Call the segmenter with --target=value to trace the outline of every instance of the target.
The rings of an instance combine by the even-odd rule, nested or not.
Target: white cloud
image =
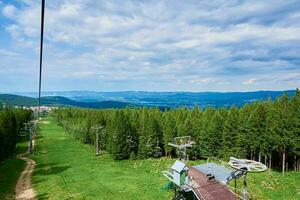
[[[205,78],[201,79],[193,79],[189,81],[190,83],[197,84],[206,84],[214,82],[216,82],[215,79],[211,78]]]
[[[45,45],[45,71],[53,77],[66,79],[88,77],[92,79],[100,78],[113,81],[120,79],[131,81],[136,79],[148,81],[159,80],[175,81],[187,89],[193,87],[201,89],[201,85],[210,85],[220,88],[230,81],[246,88],[258,86],[257,81],[265,80],[264,76],[270,73],[278,77],[281,71],[284,76],[291,72],[287,69],[299,72],[300,32],[299,14],[293,2],[266,0],[254,3],[249,1],[200,1],[194,2],[184,1],[141,1],[137,2],[116,0],[110,1],[73,0],[54,0],[46,2]],[[23,0],[24,5],[20,7],[9,5],[5,6],[2,12],[13,21],[4,26],[6,31],[13,37],[12,53],[17,46],[26,53],[32,52],[31,60],[36,59],[36,51],[31,51],[38,48],[39,42],[40,20],[40,6],[38,1],[28,0]]]
[[[4,49],[0,49],[0,55],[8,56],[13,57],[19,56],[21,55],[17,53],[9,50]]]
[[[284,76],[279,78],[277,81],[281,82],[282,81],[288,81],[295,82],[295,81],[299,82],[300,80],[300,72],[295,72],[293,73],[289,73],[285,75]]]
[[[98,75],[94,72],[90,71],[74,71],[76,72],[72,72],[69,74],[67,75],[70,75],[74,77],[88,77]]]
[[[248,85],[256,84],[257,83],[257,79],[253,78],[252,78],[250,79],[249,79],[243,82],[243,84]]]
[[[6,31],[8,31],[13,37],[17,37],[21,36],[21,31],[22,31],[20,27],[19,26],[15,24],[12,24],[6,27]]]
[[[4,7],[2,11],[2,14],[6,17],[10,18],[14,18],[16,13],[16,7],[12,5],[8,5],[4,6]]]

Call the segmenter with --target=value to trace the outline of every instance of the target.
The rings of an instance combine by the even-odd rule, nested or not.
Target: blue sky
[[[137,90],[156,91],[239,91],[295,89],[300,86],[300,0],[262,0],[258,1],[232,0],[200,1],[201,0],[139,1],[113,0],[109,1],[79,0],[46,0],[45,33],[43,84],[43,90],[52,91],[76,90],[117,91]],[[40,0],[0,0],[0,93],[21,91],[28,92],[37,90],[38,86]]]

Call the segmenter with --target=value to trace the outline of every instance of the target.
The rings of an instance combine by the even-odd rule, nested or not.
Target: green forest
[[[164,156],[173,157],[177,157],[175,149],[168,145],[176,136],[191,136],[196,144],[188,150],[189,159],[205,159],[211,157],[215,157],[227,160],[232,156],[256,160],[266,164],[270,168],[274,168],[283,171],[292,170],[299,171],[300,167],[300,91],[297,89],[294,96],[290,98],[287,94],[279,97],[275,100],[258,101],[239,107],[233,106],[230,108],[218,108],[208,107],[203,109],[196,107],[192,109],[185,108],[181,108],[163,111],[158,109],[140,108],[97,110],[78,109],[70,108],[59,109],[53,114],[60,125],[64,127],[66,131],[84,143],[87,144],[95,145],[95,132],[91,127],[100,125],[104,128],[100,131],[99,145],[101,150],[106,151],[116,160],[133,159],[156,158]]]
[[[4,109],[0,111],[0,161],[1,161],[6,158],[13,153],[14,153],[15,147],[20,138],[19,134],[22,127],[23,127],[23,123],[27,122],[31,119],[32,115],[32,111],[31,110],[19,109],[14,109],[4,108]]]

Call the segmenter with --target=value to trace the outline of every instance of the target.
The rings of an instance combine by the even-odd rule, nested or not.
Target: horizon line
[[[161,91],[141,90],[116,90],[108,91],[90,90],[50,90],[42,91],[42,93],[57,92],[86,92],[105,93],[125,93],[134,92],[157,93],[242,93],[261,92],[278,92],[291,91],[295,91],[299,88],[295,88],[293,89],[273,90],[262,90],[264,89],[258,90],[254,90],[234,91],[198,91],[178,90],[168,90]],[[38,91],[29,91],[23,92],[17,91],[13,91],[7,92],[9,91],[5,92],[0,92],[0,94],[9,94],[26,93],[30,93],[35,94],[33,93],[38,93]]]

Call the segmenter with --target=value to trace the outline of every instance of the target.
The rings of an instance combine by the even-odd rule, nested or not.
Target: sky
[[[99,91],[191,91],[195,92],[210,91],[242,91],[295,89],[300,86],[300,0],[215,0],[211,1],[203,0],[150,0],[146,1],[130,0],[46,0],[44,53],[42,90],[48,91],[90,90]],[[0,93],[9,92],[32,92],[38,90],[40,26],[40,0],[0,0]]]

